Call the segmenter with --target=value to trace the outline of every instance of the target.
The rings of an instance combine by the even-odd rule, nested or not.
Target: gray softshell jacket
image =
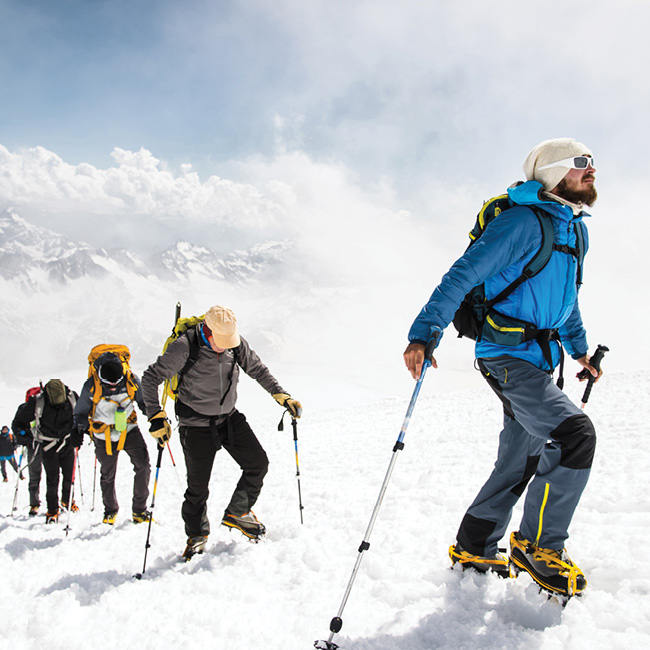
[[[233,350],[226,350],[222,353],[218,353],[202,343],[198,324],[195,333],[200,344],[198,357],[190,369],[185,373],[176,400],[189,407],[195,412],[191,415],[179,414],[179,426],[210,426],[211,419],[217,423],[224,420],[235,408],[237,397],[237,386],[240,368],[271,394],[286,393],[244,338],[240,336],[241,342],[237,349],[237,360],[235,364]],[[141,381],[147,416],[150,418],[161,410],[158,392],[159,385],[179,372],[185,365],[190,353],[190,343],[186,334],[171,344],[161,356],[143,372]],[[233,367],[232,384],[228,391],[230,372]],[[227,390],[226,399],[221,402]]]

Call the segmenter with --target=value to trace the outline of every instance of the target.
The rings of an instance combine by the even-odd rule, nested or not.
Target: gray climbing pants
[[[569,399],[554,383],[551,376],[528,362],[510,356],[478,360],[479,369],[502,402],[504,410],[504,426],[499,439],[498,456],[492,473],[465,514],[457,536],[458,543],[468,552],[483,556],[493,555],[510,522],[514,505],[527,489],[519,533],[539,547],[562,550],[568,537],[568,527],[589,477],[596,444],[595,430],[588,416]]]

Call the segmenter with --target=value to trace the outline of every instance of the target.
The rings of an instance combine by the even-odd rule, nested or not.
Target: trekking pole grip
[[[424,362],[427,367],[431,365],[434,351],[438,344],[441,335],[441,331],[435,331],[432,337],[427,344],[425,348],[424,355]]]
[[[601,368],[601,363],[605,353],[609,351],[609,347],[598,344],[596,351],[589,361],[590,365],[596,369],[600,374]],[[588,401],[595,379],[588,370],[586,367],[578,374],[578,378],[583,379],[588,378],[588,382],[581,401],[585,405]]]

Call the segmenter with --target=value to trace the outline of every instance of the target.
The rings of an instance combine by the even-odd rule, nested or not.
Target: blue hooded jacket
[[[520,276],[524,267],[540,248],[542,241],[541,229],[535,213],[525,206],[537,206],[551,215],[555,232],[555,244],[576,247],[575,223],[583,230],[585,253],[588,247],[587,229],[582,220],[586,213],[574,216],[572,208],[542,196],[543,186],[535,181],[529,181],[508,190],[509,198],[514,205],[489,223],[483,234],[447,272],[414,322],[409,333],[409,341],[427,343],[435,331],[442,331],[448,326],[465,295],[475,286],[484,283],[486,299],[491,299]],[[588,353],[588,347],[578,303],[577,260],[575,256],[561,251],[553,251],[549,262],[540,273],[526,281],[494,307],[501,314],[532,323],[539,329],[558,329],[564,347],[573,358],[578,359]],[[543,370],[551,370],[536,340],[528,340],[516,345],[500,345],[482,338],[476,343],[475,354],[476,358],[490,358],[508,355],[526,360]],[[554,368],[559,361],[560,351],[558,342],[550,342]],[[483,329],[491,326],[487,322]]]

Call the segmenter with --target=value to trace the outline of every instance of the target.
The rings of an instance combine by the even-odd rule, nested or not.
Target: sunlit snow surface
[[[212,476],[209,512],[213,527],[205,553],[184,564],[178,560],[186,542],[180,515],[184,473],[179,437],[171,439],[176,468],[166,450],[160,471],[146,571],[141,581],[132,576],[142,571],[147,527],[129,521],[132,473],[126,454],[120,458],[117,489],[122,509],[114,529],[103,523],[98,479],[93,511],[93,451],[87,442],[81,449],[81,474],[74,489],[80,512],[72,515],[67,538],[62,524],[45,526],[44,517],[28,518],[27,481],[19,485],[18,510],[10,516],[16,476],[0,486],[0,600],[3,604],[2,642],[9,648],[175,648],[182,647],[304,649],[329,636],[329,620],[336,615],[393,452],[408,400],[393,398],[373,401],[361,396],[355,406],[307,410],[298,425],[304,525],[300,523],[294,445],[288,420],[282,433],[277,431],[280,409],[252,382],[245,389],[264,398],[244,410],[270,456],[270,472],[255,512],[268,528],[267,538],[257,546],[218,524],[238,474],[227,452],[219,452]],[[571,600],[565,609],[543,597],[524,574],[513,581],[450,570],[446,552],[467,505],[491,470],[501,416],[497,399],[482,385],[475,391],[441,393],[434,388],[440,375],[425,382],[373,532],[343,616],[343,628],[334,640],[348,650],[395,650],[535,648],[642,648],[650,641],[650,563],[644,552],[650,518],[647,493],[650,432],[646,422],[649,382],[645,372],[606,375],[594,389],[587,408],[600,437],[592,476],[573,521],[567,549],[589,578],[589,588],[583,598]],[[578,402],[583,388],[569,380],[568,393]],[[153,465],[156,457],[155,443],[147,436]],[[516,509],[511,528],[516,528],[519,513]]]

